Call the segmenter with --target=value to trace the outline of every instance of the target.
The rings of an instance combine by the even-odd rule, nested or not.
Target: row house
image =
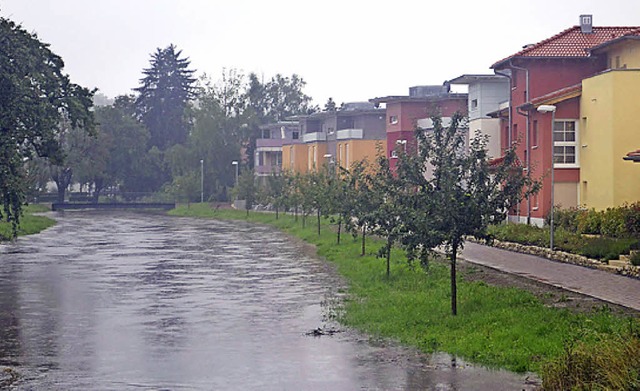
[[[283,169],[302,173],[315,170],[325,165],[336,167],[349,168],[354,162],[366,159],[372,162],[379,151],[386,153],[385,142],[385,110],[376,108],[369,102],[346,103],[338,110],[321,112],[291,118],[297,120],[299,125],[301,141],[289,143],[285,142],[282,148]]]
[[[640,108],[640,30],[636,27],[594,27],[590,15],[582,15],[578,26],[572,27],[536,44],[526,46],[520,51],[492,65],[494,72],[507,78],[510,86],[509,105],[492,113],[501,120],[500,141],[502,149],[515,145],[523,168],[534,178],[541,178],[543,186],[540,193],[524,201],[513,213],[512,220],[541,225],[548,214],[552,203],[566,207],[586,206],[601,209],[640,199],[640,182],[629,179],[637,176],[630,164],[621,159],[629,150],[640,145],[640,119],[636,114]]]
[[[374,98],[369,101],[377,106],[384,104],[386,108],[386,147],[388,155],[391,159],[390,166],[395,169],[398,149],[406,150],[415,150],[416,145],[415,132],[416,127],[429,128],[431,115],[440,115],[445,123],[447,118],[457,111],[467,115],[467,103],[468,93],[450,93],[450,84],[446,83],[442,86],[421,86],[411,87],[408,96],[390,96]]]
[[[254,166],[254,171],[256,176],[260,182],[264,182],[264,178],[273,174],[278,174],[281,172],[283,159],[282,152],[283,145],[294,145],[302,142],[300,135],[299,124],[295,121],[280,121],[280,122],[264,125],[260,127],[260,135],[256,140]]]

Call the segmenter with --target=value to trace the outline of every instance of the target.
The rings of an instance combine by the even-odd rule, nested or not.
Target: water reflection
[[[270,228],[234,223],[123,213],[105,215],[84,211],[60,215],[58,225],[42,234],[0,246],[0,366],[18,372],[22,379],[11,387],[18,389],[112,390],[129,389],[248,390],[298,390],[409,389],[460,390],[465,389],[506,390],[527,388],[521,376],[458,364],[453,368],[447,355],[430,359],[408,349],[372,342],[352,331],[316,338],[304,334],[324,324],[321,302],[331,301],[340,282],[327,265],[304,254],[300,247]]]

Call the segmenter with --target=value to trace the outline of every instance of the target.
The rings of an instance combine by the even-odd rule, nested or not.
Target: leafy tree
[[[249,214],[249,211],[253,206],[255,202],[258,197],[258,188],[256,184],[254,171],[250,170],[245,170],[239,177],[236,191],[237,199],[244,200],[245,202],[245,207],[247,215]]]
[[[329,112],[334,112],[338,109],[337,108],[335,101],[331,98],[333,97],[329,97],[324,107],[324,111]]]
[[[68,120],[73,128],[82,128],[89,131],[93,128],[93,116],[89,109],[92,105],[93,92],[76,84],[71,83],[67,75],[63,73],[64,64],[62,59],[50,50],[48,45],[40,41],[35,34],[28,33],[22,27],[7,19],[0,17],[0,89],[0,173],[0,195],[2,199],[2,207],[0,217],[12,222],[13,234],[16,235],[27,185],[25,179],[24,161],[36,155],[49,158],[56,162],[62,161],[63,157],[58,143],[59,126],[62,119]]]
[[[279,173],[273,172],[267,179],[266,186],[266,190],[265,194],[267,203],[270,203],[274,207],[276,214],[276,219],[279,219],[279,212],[285,205],[288,191],[287,186],[287,173]]]
[[[386,239],[385,245],[378,251],[378,257],[386,257],[386,272],[388,278],[390,275],[390,265],[391,251],[394,244],[402,239],[405,224],[403,220],[405,213],[403,206],[402,200],[406,192],[406,188],[405,183],[391,170],[389,159],[383,155],[378,155],[373,174],[370,174],[368,179],[372,192],[369,199],[372,209],[365,215],[366,222],[370,225],[372,233]]]
[[[518,204],[526,195],[539,190],[539,184],[523,174],[514,150],[508,150],[496,165],[491,163],[487,155],[487,138],[477,135],[472,139],[468,151],[465,151],[465,134],[459,130],[464,127],[466,118],[461,114],[456,112],[446,128],[440,116],[432,116],[433,131],[417,128],[416,137],[420,147],[415,159],[405,155],[398,167],[398,175],[411,189],[404,199],[406,228],[403,239],[410,254],[419,250],[423,256],[426,250],[441,245],[445,245],[451,266],[451,307],[453,316],[457,314],[457,295],[456,266],[457,256],[463,246],[465,236],[484,237],[489,224],[504,220],[509,207]],[[432,176],[427,175],[431,166]]]
[[[151,55],[150,68],[144,69],[144,77],[141,81],[141,86],[135,89],[139,94],[135,103],[137,114],[150,132],[149,147],[157,147],[161,152],[173,145],[182,143],[186,141],[190,126],[189,122],[185,116],[185,112],[188,103],[194,96],[194,84],[197,80],[192,77],[194,72],[189,67],[190,63],[188,59],[180,57],[182,52],[177,50],[176,46],[172,44],[163,49],[158,48],[156,52]]]
[[[99,183],[116,186],[123,192],[133,192],[142,191],[148,186],[144,185],[154,179],[148,179],[152,171],[148,166],[146,145],[149,138],[149,132],[141,123],[134,118],[132,97],[126,96],[119,96],[113,105],[95,108],[96,121],[99,123],[97,143],[106,150],[106,155],[102,153],[98,155],[103,159],[103,163],[98,164],[99,170],[88,169],[88,177],[93,177],[96,185],[94,189],[94,198],[99,197],[100,187]]]

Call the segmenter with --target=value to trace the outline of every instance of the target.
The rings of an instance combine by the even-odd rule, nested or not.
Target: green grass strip
[[[20,226],[18,230],[18,236],[28,235],[38,233],[51,226],[55,225],[55,221],[47,217],[35,215],[33,214],[49,211],[48,207],[41,205],[29,205],[24,208],[24,213],[20,221]],[[0,241],[6,241],[11,239],[12,235],[12,228],[10,223],[3,220],[4,221],[0,221]]]
[[[315,245],[319,255],[336,264],[340,274],[345,277],[349,285],[349,295],[339,319],[342,323],[378,337],[390,338],[427,352],[446,352],[478,364],[520,372],[540,372],[543,363],[560,356],[566,343],[587,331],[593,335],[622,335],[634,324],[638,327],[638,319],[623,318],[604,307],[585,314],[580,314],[564,309],[546,307],[533,294],[519,289],[490,286],[482,282],[466,282],[463,275],[458,282],[458,316],[450,315],[450,293],[448,264],[433,261],[426,273],[422,268],[409,266],[402,250],[394,250],[392,257],[391,279],[386,279],[384,259],[377,259],[374,255],[382,245],[381,241],[369,240],[367,256],[360,256],[360,241],[345,235],[340,245],[336,245],[336,234],[323,219],[322,234],[318,237],[314,218],[307,218],[306,229],[290,215],[282,216],[276,221],[275,214],[251,212],[247,218],[244,211],[226,210],[215,210],[203,204],[192,204],[170,211],[170,215],[239,220],[268,224]]]

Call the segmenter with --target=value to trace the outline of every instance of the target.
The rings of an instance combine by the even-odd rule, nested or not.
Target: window
[[[532,146],[533,148],[537,148],[538,144],[538,121],[536,120],[533,121],[532,140]]]
[[[473,99],[472,101],[471,99],[471,104],[470,106],[471,110],[474,110],[478,108],[478,101],[477,99]]]
[[[578,164],[577,155],[576,153],[577,141],[576,121],[570,120],[561,120],[554,123],[553,135],[554,145],[553,151],[554,155],[553,161],[555,166],[569,165],[574,166]]]
[[[269,129],[263,129],[262,139],[270,139],[271,137],[271,130]]]
[[[397,124],[398,122],[398,117],[396,115],[393,115],[389,116],[389,123],[392,124]]]
[[[299,132],[297,131],[293,131],[292,134],[292,139],[297,139],[295,140],[299,139]]]
[[[398,155],[396,150],[394,150],[396,149],[392,150],[390,154],[390,158],[398,158]]]
[[[343,167],[342,162],[343,164],[343,145],[341,144],[339,144],[338,151],[338,161],[339,165]]]

